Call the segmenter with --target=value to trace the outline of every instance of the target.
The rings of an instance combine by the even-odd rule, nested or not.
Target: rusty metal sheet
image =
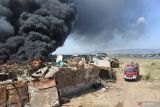
[[[7,106],[21,107],[20,99],[16,89],[9,89],[8,91],[7,89],[8,99]]]
[[[21,87],[14,85],[16,86],[14,86],[11,88],[7,90],[8,97],[7,106],[21,107],[25,104],[29,102],[29,100],[28,87],[26,85],[22,86],[19,86]]]
[[[28,86],[29,90],[30,98],[30,103],[31,107],[52,107],[56,105],[57,104],[59,104],[58,98],[58,94],[57,89],[55,86],[56,86],[55,80],[53,79],[41,79],[43,80],[38,80],[30,82]]]
[[[39,89],[44,89],[54,87],[56,86],[55,80],[53,79],[45,79],[41,80],[37,80],[33,81],[30,83],[29,82],[29,87],[35,88],[41,90]]]
[[[30,102],[31,107],[59,107],[58,104],[59,106],[58,93],[56,87],[51,87],[53,88],[42,89],[44,90],[29,89],[31,95]]]
[[[1,87],[0,85],[0,107],[6,107],[7,103],[7,95],[6,90],[7,92],[6,87]]]
[[[22,100],[28,100],[29,96],[28,91],[28,86],[24,86],[22,87],[21,87],[17,89],[20,97]]]

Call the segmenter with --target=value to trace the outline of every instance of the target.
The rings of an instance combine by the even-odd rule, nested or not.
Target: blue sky
[[[144,35],[140,36],[141,37],[130,41],[129,41],[119,37],[112,40],[105,44],[98,43],[94,44],[85,44],[83,41],[84,38],[75,38],[76,33],[74,33],[70,34],[68,38],[65,42],[63,47],[58,48],[56,52],[54,53],[77,53],[82,52],[80,53],[86,52],[99,51],[103,50],[104,51],[118,49],[144,48],[148,49],[152,48],[160,48],[160,0],[143,0],[144,2],[145,8],[144,6],[145,12],[146,13],[141,16],[138,18],[142,18],[145,24],[145,30]],[[99,48],[100,47],[102,48]]]
[[[146,31],[146,35],[143,37],[147,37],[146,38],[144,42],[143,39],[139,41],[142,45],[140,46],[143,48],[160,48],[160,1],[158,0],[146,0],[149,1],[147,5],[146,3],[146,25],[147,23],[146,28],[147,26]]]

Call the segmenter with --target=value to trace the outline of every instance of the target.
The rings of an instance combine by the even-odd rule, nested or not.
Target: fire
[[[42,63],[44,62],[40,59],[35,59],[30,62],[32,64],[30,65],[37,66],[44,64]]]

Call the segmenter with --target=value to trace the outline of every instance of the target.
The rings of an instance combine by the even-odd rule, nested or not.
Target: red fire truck
[[[127,80],[137,80],[137,79],[139,76],[139,64],[135,63],[131,62],[133,63],[131,63],[125,66],[124,71],[124,79]]]

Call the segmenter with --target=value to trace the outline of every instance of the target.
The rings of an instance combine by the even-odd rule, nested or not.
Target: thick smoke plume
[[[14,61],[25,61],[32,60],[38,58],[44,58],[57,49],[57,47],[62,46],[64,42],[68,35],[71,31],[75,16],[76,11],[74,5],[69,2],[66,2],[58,0],[0,0],[0,63],[4,63],[11,60]]]
[[[118,39],[111,45],[114,45],[118,43],[120,38],[126,40],[124,41],[136,40],[144,34],[145,26],[145,12],[146,6],[145,4],[146,0],[75,0],[77,1],[76,5],[77,9],[78,20],[77,21],[75,30],[74,35],[79,35],[77,36],[73,36],[83,40],[81,42],[85,45],[94,46],[92,45],[104,45],[108,47],[109,47],[109,43],[113,41],[111,40]],[[100,46],[98,47],[101,48]]]

